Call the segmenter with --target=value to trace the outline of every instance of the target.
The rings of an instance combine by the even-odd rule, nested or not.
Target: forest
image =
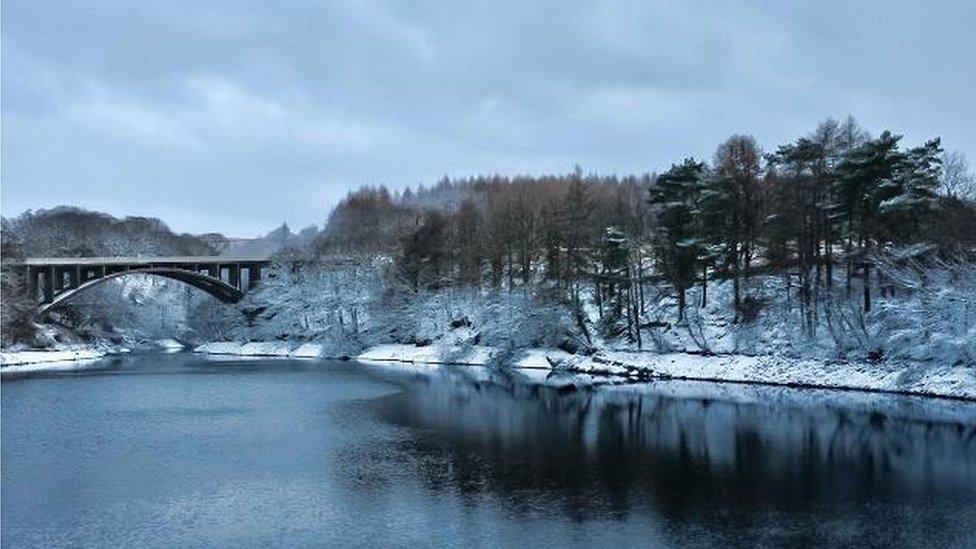
[[[328,340],[347,350],[387,341],[427,344],[466,329],[470,342],[512,347],[557,346],[579,352],[616,345],[641,349],[747,353],[787,352],[800,355],[976,361],[976,303],[976,182],[962,154],[946,152],[938,138],[910,145],[889,130],[873,136],[851,119],[827,120],[796,141],[765,150],[749,135],[733,135],[719,145],[711,158],[682,158],[662,171],[630,176],[587,174],[579,167],[565,175],[445,177],[433,185],[391,190],[368,185],[348,194],[330,213],[323,230],[309,228],[294,236],[286,226],[268,235],[282,265],[260,288],[231,309],[163,283],[170,304],[180,301],[183,320],[147,331],[191,340],[236,339]],[[124,253],[219,253],[221,235],[175,235],[158,220],[126,219],[64,209],[4,221],[4,254],[81,255]],[[64,312],[71,323],[109,323],[105,312],[89,303]]]
[[[335,208],[311,252],[321,257],[339,254],[386,255],[395,259],[389,284],[402,294],[421,295],[448,289],[469,289],[485,295],[522,289],[562,305],[589,342],[588,319],[597,329],[597,336],[643,346],[648,329],[687,324],[689,312],[707,308],[713,299],[733,326],[753,323],[763,310],[787,309],[782,321],[797,326],[802,337],[814,341],[822,330],[834,331],[834,339],[865,331],[861,347],[876,346],[866,324],[881,299],[930,290],[948,291],[956,284],[971,284],[976,253],[976,212],[973,177],[960,153],[945,153],[938,137],[912,146],[887,130],[874,137],[849,118],[843,121],[826,120],[805,136],[765,152],[750,135],[734,135],[719,145],[711,160],[685,158],[660,173],[621,177],[584,174],[580,168],[564,176],[444,178],[435,185],[393,193],[382,187],[366,187],[350,194]],[[890,317],[893,300],[881,305]],[[709,285],[719,288],[719,295],[710,296]],[[668,303],[666,317],[657,306]]]

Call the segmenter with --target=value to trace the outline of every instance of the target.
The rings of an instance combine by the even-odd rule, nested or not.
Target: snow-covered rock
[[[218,342],[210,342],[199,345],[193,351],[196,353],[210,354],[227,355],[235,355],[240,354],[240,349],[243,345],[237,342],[222,341]]]
[[[289,356],[299,358],[320,358],[324,356],[324,348],[321,344],[305,343],[290,352]]]
[[[528,349],[521,353],[521,355],[514,361],[513,366],[525,369],[539,369],[550,370],[555,365],[567,367],[581,359],[564,351],[556,349]]]
[[[237,354],[248,356],[272,356],[287,357],[291,353],[293,345],[286,342],[249,342],[240,347]]]
[[[168,338],[164,339],[160,339],[153,342],[158,348],[168,352],[174,352],[182,350],[186,347],[183,344],[173,339]]]

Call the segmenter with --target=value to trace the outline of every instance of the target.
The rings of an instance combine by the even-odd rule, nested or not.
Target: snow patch
[[[227,355],[239,355],[242,344],[235,342],[222,341],[220,342],[210,342],[198,346],[192,350],[196,353]]]
[[[480,346],[443,346],[433,345],[420,347],[406,344],[385,344],[372,347],[356,357],[359,361],[380,362],[398,362],[413,363],[474,365],[483,366],[489,363],[494,354],[494,350],[488,347]]]
[[[976,370],[963,366],[952,366],[921,368],[878,363],[814,360],[776,356],[718,355],[700,355],[685,353],[656,353],[628,351],[601,351],[591,357],[575,355],[556,349],[528,349],[515,356],[510,365],[524,372],[537,371],[543,379],[556,371],[567,378],[567,383],[576,384],[573,375],[584,374],[643,379],[653,378],[693,380],[889,392],[976,400]],[[437,345],[419,346],[400,344],[385,344],[372,347],[355,358],[360,361],[373,364],[387,362],[435,365],[450,364],[484,366],[500,355],[496,349],[482,346],[456,347]]]
[[[4,352],[0,353],[0,365],[5,367],[19,365],[34,365],[38,364],[84,360],[91,360],[101,358],[107,353],[102,350],[84,347],[72,349],[50,350],[35,350]]]
[[[573,371],[625,375],[637,373],[653,377],[803,386],[819,388],[850,389],[874,391],[901,392],[931,396],[976,399],[976,371],[966,366],[950,366],[921,368],[895,365],[888,363],[867,363],[800,359],[778,356],[749,356],[739,355],[709,356],[680,353],[657,354],[626,351],[604,351],[597,354],[590,360],[572,367]]]
[[[568,364],[579,358],[564,351],[556,349],[529,349],[524,351],[521,357],[514,361],[513,366],[524,369],[541,369],[548,370],[552,369],[554,364],[560,366]]]
[[[255,342],[241,343],[225,341],[207,343],[197,346],[193,351],[197,353],[244,356],[258,356],[287,357],[291,355],[293,344],[285,342]]]
[[[299,358],[320,358],[324,356],[324,346],[319,344],[305,343],[290,352],[289,356]]]
[[[292,345],[285,342],[249,342],[240,347],[239,354],[249,356],[273,356],[288,357],[292,350]]]
[[[167,352],[174,352],[182,350],[186,347],[183,344],[173,339],[168,338],[164,339],[159,339],[153,342],[157,347]]]

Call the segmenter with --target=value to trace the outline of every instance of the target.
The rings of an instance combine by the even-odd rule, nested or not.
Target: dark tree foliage
[[[413,289],[452,286],[509,290],[545,287],[548,295],[560,295],[581,326],[585,300],[591,301],[600,315],[605,334],[640,341],[640,327],[652,320],[644,316],[650,288],[668,289],[676,300],[678,321],[685,320],[687,290],[700,283],[700,307],[708,303],[708,282],[717,278],[731,280],[734,321],[750,321],[757,303],[750,292],[751,280],[759,274],[780,274],[787,283],[785,300],[795,293],[807,327],[813,331],[826,300],[834,294],[838,280],[844,296],[857,297],[866,312],[872,308],[872,292],[885,291],[888,284],[873,273],[877,259],[906,247],[941,256],[969,257],[976,253],[976,208],[959,193],[957,181],[968,181],[964,159],[954,155],[951,178],[942,171],[943,152],[938,138],[909,149],[900,148],[900,137],[887,131],[873,138],[850,118],[840,122],[828,118],[809,134],[764,155],[753,137],[735,134],[718,147],[712,165],[689,159],[661,174],[623,177],[586,175],[578,168],[566,175],[531,177],[482,176],[464,179],[443,178],[434,185],[394,193],[370,186],[350,194],[333,212],[316,248],[321,254],[349,251],[379,252],[395,258],[397,270]]]
[[[399,238],[403,229],[416,221],[418,210],[408,205],[406,200],[398,200],[384,187],[364,187],[350,194],[336,206],[329,217],[325,230],[315,244],[316,251],[321,254],[328,254],[352,252],[392,252],[396,247]]]
[[[421,285],[435,289],[442,284],[442,275],[446,274],[451,258],[448,252],[448,219],[443,213],[436,211],[429,211],[415,229],[407,234],[401,245],[402,252],[398,259],[398,266],[412,289],[417,292]]]
[[[673,165],[670,170],[659,176],[655,185],[650,188],[650,201],[657,215],[657,228],[654,242],[659,270],[678,294],[678,321],[684,320],[686,302],[686,290],[693,285],[705,252],[703,233],[698,222],[703,206],[706,170],[705,163],[687,159],[681,164]]]
[[[624,318],[629,319],[629,297],[628,293],[630,286],[630,248],[628,240],[624,233],[615,227],[608,227],[604,236],[601,249],[600,268],[597,285],[602,305],[601,331],[605,337],[615,337],[625,333]]]
[[[4,219],[3,228],[0,232],[0,256],[3,260],[0,264],[0,336],[4,345],[17,342],[27,342],[31,340],[34,332],[32,323],[35,305],[29,297],[25,287],[26,283],[21,273],[12,267],[13,262],[23,257],[23,245],[20,236],[17,232],[8,229],[8,223]]]
[[[716,260],[721,259],[724,271],[733,279],[734,308],[737,318],[741,308],[741,279],[748,278],[756,244],[760,198],[759,182],[761,151],[752,136],[735,135],[720,145],[715,155],[713,171],[700,219],[706,239],[717,247],[705,256]]]

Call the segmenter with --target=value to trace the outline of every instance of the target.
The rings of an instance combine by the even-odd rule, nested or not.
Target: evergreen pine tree
[[[693,284],[699,268],[703,245],[700,224],[694,217],[700,211],[705,171],[705,164],[689,158],[682,163],[674,165],[665,173],[661,175],[650,189],[650,201],[656,213],[658,225],[654,243],[660,271],[678,295],[678,322],[685,321],[686,290]]]

